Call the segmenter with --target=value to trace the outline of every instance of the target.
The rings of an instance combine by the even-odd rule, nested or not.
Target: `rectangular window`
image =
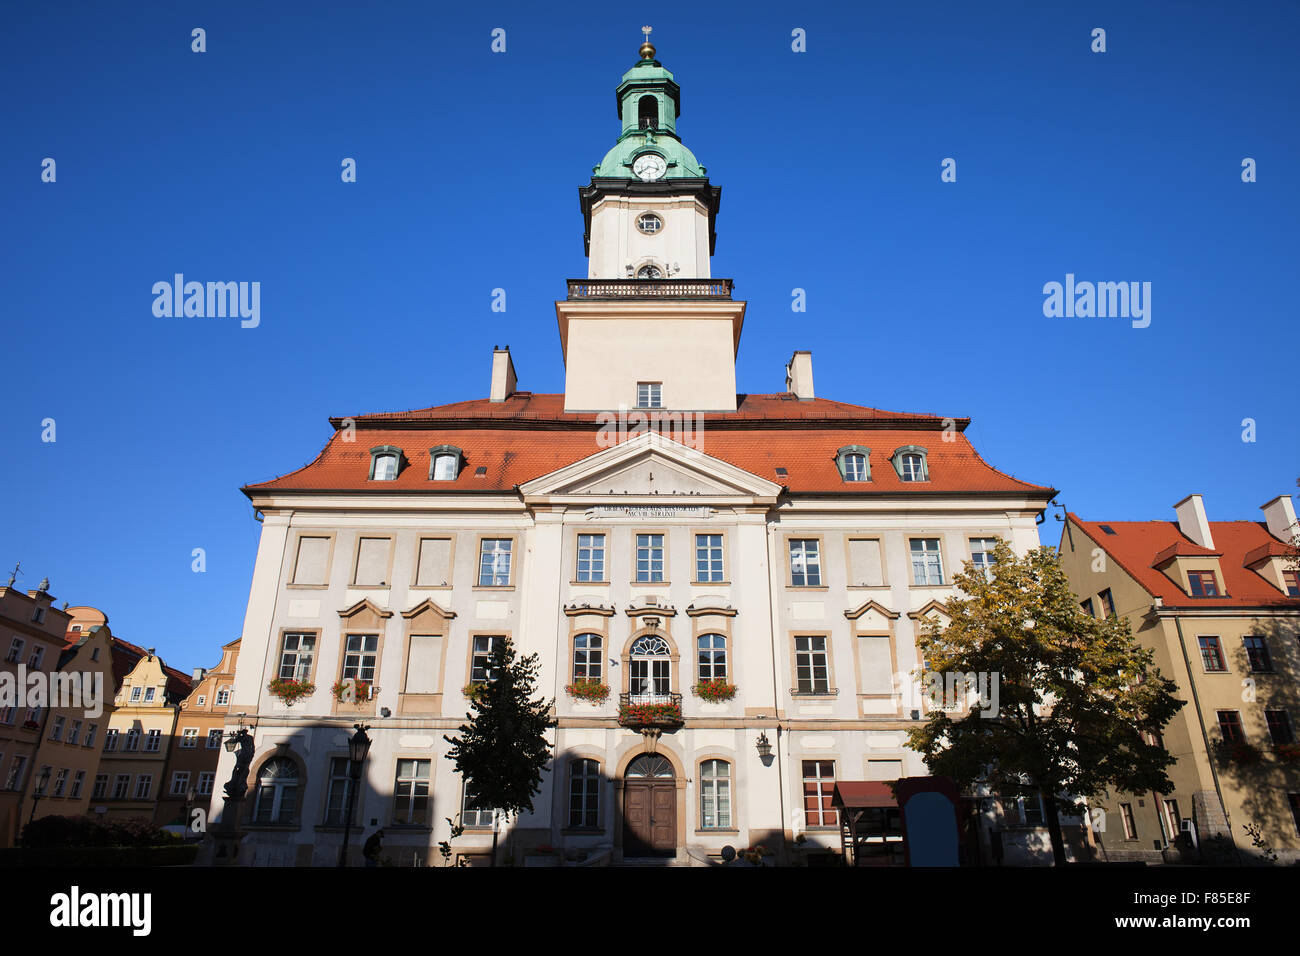
[[[82,724],[79,720],[73,721],[70,727],[66,738],[66,742],[71,745],[77,745],[79,742]]]
[[[229,704],[231,691],[230,688],[222,688],[217,692],[215,704],[218,706],[225,706]]]
[[[502,637],[481,635],[473,637],[473,644],[470,681],[474,683],[486,682],[493,679],[494,675],[490,665],[492,655],[496,642],[503,639]]]
[[[834,761],[806,761],[802,762],[805,819],[808,828],[838,826],[838,815],[832,803],[835,780]]]
[[[152,785],[152,774],[141,774],[137,776],[134,799],[139,800],[149,799]]]
[[[789,548],[791,587],[821,587],[819,544],[819,539],[790,539]]]
[[[795,641],[795,653],[797,692],[809,694],[824,694],[829,692],[829,672],[827,648],[827,638],[823,636],[796,636]]]
[[[598,827],[600,774],[597,761],[579,758],[570,764],[568,827],[593,829]]]
[[[185,728],[182,732],[180,743],[181,749],[194,749],[197,747],[198,733],[198,728]]]
[[[1222,739],[1227,744],[1241,743],[1245,741],[1244,733],[1242,727],[1239,712],[1235,711],[1217,711],[1217,718]]]
[[[100,773],[96,775],[92,792],[92,799],[99,800],[106,798],[108,790],[109,776],[107,773]]]
[[[14,664],[19,662],[25,642],[22,638],[13,637],[11,643],[10,648],[4,662]]]
[[[189,785],[190,775],[189,771],[175,771],[171,783],[170,796],[185,796]]]
[[[34,647],[28,662],[28,669],[33,671],[40,670],[43,664],[45,648],[39,645]]]
[[[328,537],[302,536],[299,540],[293,583],[297,585],[322,586],[327,583],[327,567],[331,541]]]
[[[156,690],[153,686],[146,688],[144,698],[144,703],[152,703],[155,699]]]
[[[1264,638],[1260,636],[1247,636],[1242,639],[1248,658],[1251,670],[1255,672],[1268,672],[1272,671],[1271,659]]]
[[[60,768],[55,778],[52,795],[55,797],[63,797],[65,790],[69,771],[68,768]]]
[[[732,825],[730,764],[721,760],[709,760],[702,763],[700,792],[701,802],[701,827],[705,829],[729,829]]]
[[[16,718],[17,711],[15,707],[11,706],[0,708],[0,724],[5,725],[12,725]]]
[[[971,538],[970,542],[972,558],[972,565],[983,572],[987,578],[992,575],[993,552],[998,540],[997,538]]]
[[[373,681],[376,670],[378,635],[347,634],[343,668],[341,676],[344,679],[351,678],[369,683]]]
[[[574,681],[600,681],[602,676],[603,654],[603,638],[600,634],[584,633],[574,636],[574,660],[573,675]]]
[[[119,734],[118,730],[110,728],[106,732],[103,752],[110,753],[116,751]]]
[[[480,561],[478,583],[480,587],[506,587],[510,585],[511,575],[512,539],[483,539],[481,543]]]
[[[461,824],[467,828],[491,828],[495,810],[483,805],[474,795],[467,783],[464,790],[461,820]]]
[[[1137,837],[1136,825],[1131,803],[1124,803],[1120,805],[1121,813],[1121,818],[1124,830],[1125,838],[1129,840],[1135,840]]]
[[[9,790],[17,790],[21,789],[27,758],[25,755],[15,755],[12,760],[5,781],[4,789]]]
[[[451,538],[422,538],[419,542],[416,587],[445,587],[450,585]]]
[[[134,704],[139,702],[141,699],[143,688],[138,686],[132,688],[130,696],[130,702]]]
[[[400,825],[423,825],[427,823],[429,799],[430,761],[421,759],[398,759],[397,764],[393,823]]]
[[[79,799],[81,796],[86,775],[86,770],[79,770],[75,773],[70,794],[71,799]]]
[[[1294,743],[1295,740],[1288,713],[1284,710],[1265,710],[1265,716],[1271,740],[1274,745],[1282,745]]]
[[[1284,588],[1287,594],[1292,597],[1300,597],[1300,572],[1292,570],[1283,571]]]
[[[1041,795],[1035,794],[1019,797],[1021,819],[1026,826],[1043,826],[1045,822],[1045,816]]]
[[[1088,598],[1080,602],[1080,606],[1084,613],[1091,617],[1096,617],[1093,598]]]
[[[65,718],[60,715],[55,715],[51,722],[51,731],[49,736],[50,740],[57,742],[61,740],[64,728]]]
[[[939,538],[924,538],[922,539],[910,539],[910,551],[914,585],[935,586],[944,584]]]
[[[301,682],[307,681],[311,673],[317,635],[313,633],[286,633],[283,638],[278,677],[282,679],[291,679]]]
[[[83,745],[87,747],[92,747],[94,744],[98,726],[97,724],[90,724],[87,729],[87,730]]]
[[[719,534],[696,534],[696,581],[710,583],[725,581],[723,563],[723,536]]]
[[[114,778],[114,784],[112,798],[116,800],[126,799],[129,791],[130,778],[130,774],[117,774]]]
[[[161,733],[159,729],[152,729],[148,731],[145,740],[144,752],[158,752],[160,747]]]
[[[213,729],[209,731],[207,739],[207,749],[218,749],[222,746],[223,733],[221,729]]]
[[[1190,571],[1188,575],[1191,595],[1195,597],[1214,597],[1219,596],[1215,575],[1213,571]]]
[[[133,728],[127,731],[125,738],[124,752],[133,752],[138,751],[141,732],[139,728]]]
[[[363,537],[359,539],[354,585],[358,587],[377,587],[387,585],[388,568],[391,540],[387,538]]]
[[[205,771],[200,773],[196,790],[196,795],[201,796],[211,796],[215,780],[215,772],[211,771]]]
[[[662,383],[654,382],[638,382],[637,389],[637,408],[662,408]]]
[[[1111,618],[1117,616],[1113,595],[1110,589],[1104,589],[1099,595],[1103,607],[1105,611],[1106,617]]]
[[[1176,799],[1169,798],[1163,801],[1163,809],[1165,814],[1168,838],[1171,843],[1180,831],[1180,817],[1178,805]]]
[[[1223,655],[1220,640],[1217,636],[1203,636],[1198,638],[1203,666],[1205,672],[1222,672],[1227,670]]]
[[[881,542],[877,539],[859,538],[850,538],[848,542],[850,573],[848,586],[867,586],[878,587],[884,585],[884,577]]]
[[[580,582],[605,582],[605,534],[579,534],[577,538],[577,557],[576,580]]]
[[[414,694],[432,694],[439,693],[441,689],[441,681],[442,635],[417,635],[413,634],[409,639],[405,688],[405,693]]]
[[[326,812],[324,823],[330,826],[341,826],[345,825],[349,797],[353,783],[349,774],[350,759],[343,757],[331,758],[329,784],[327,793]],[[355,805],[353,809],[353,824],[355,824]]]
[[[656,583],[665,581],[664,534],[637,534],[636,539],[636,583]]]

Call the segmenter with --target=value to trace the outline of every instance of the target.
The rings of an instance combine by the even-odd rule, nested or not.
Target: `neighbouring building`
[[[192,691],[190,678],[165,664],[152,648],[145,649],[113,637],[113,667],[116,689],[114,707],[105,730],[100,763],[92,791],[91,812],[106,820],[141,818],[154,823],[160,792],[166,780],[171,736],[175,731],[181,703]]]
[[[42,581],[38,589],[24,592],[13,587],[15,578],[11,576],[8,587],[0,587],[0,662],[0,689],[6,693],[0,700],[0,847],[12,847],[31,815],[31,799],[23,800],[30,783],[39,788],[42,778],[36,759],[48,711],[48,695],[32,693],[37,686],[48,688],[48,676],[57,667],[69,618],[66,612],[53,607],[54,597],[48,593],[48,580]],[[55,776],[51,767],[50,783]]]
[[[240,643],[238,639],[223,646],[220,662],[212,669],[196,669],[192,677],[193,689],[181,703],[175,731],[169,741],[168,778],[159,793],[156,821],[159,825],[185,824],[185,807],[198,807],[211,814],[210,804],[214,790],[218,756],[221,749]]]
[[[919,663],[916,636],[926,616],[944,616],[953,574],[966,562],[984,565],[996,538],[1021,552],[1039,545],[1037,523],[1055,491],[999,472],[980,457],[965,434],[969,419],[887,411],[815,396],[811,353],[796,350],[772,393],[738,392],[734,365],[747,304],[710,271],[721,192],[677,134],[681,90],[647,43],[616,89],[619,138],[579,193],[588,271],[555,306],[566,377],[563,395],[522,391],[509,349],[494,349],[488,397],[411,411],[332,418],[335,433],[315,460],[292,474],[243,488],[262,522],[227,724],[251,727],[256,747],[241,824],[244,862],[332,866],[340,850],[348,800],[347,743],[354,724],[364,720],[374,741],[356,799],[351,847],[382,826],[384,854],[399,863],[437,863],[449,816],[467,827],[452,849],[478,863],[492,846],[492,808],[481,806],[444,756],[498,640],[541,655],[542,694],[555,698],[555,757],[533,813],[513,822],[501,848],[529,860],[702,861],[725,847],[768,846],[780,860],[805,864],[835,859],[841,839],[832,797],[835,781],[886,781],[927,771],[904,737],[925,715],[909,676]],[[315,691],[289,705],[267,690],[277,677],[306,681]],[[339,700],[332,689],[348,677],[360,685],[358,701]],[[222,750],[217,785],[231,776],[235,757]]]
[[[34,813],[36,819],[46,816],[82,816],[88,812],[94,783],[99,767],[104,730],[108,726],[115,689],[112,668],[112,636],[107,624],[86,623],[78,617],[83,611],[94,609],[69,608],[70,627],[66,635],[66,644],[58,659],[56,680],[70,690],[60,698],[61,705],[52,700],[35,763],[38,774],[48,767],[52,773]],[[28,799],[32,797],[36,782],[35,774],[28,788]]]
[[[1296,516],[1290,496],[1279,496],[1263,506],[1264,521],[1209,521],[1201,496],[1192,494],[1175,505],[1175,521],[1093,521],[1069,514],[1060,545],[1061,562],[1086,611],[1097,616],[1124,616],[1142,645],[1152,649],[1160,672],[1176,681],[1185,706],[1163,732],[1163,745],[1178,761],[1168,772],[1175,787],[1171,793],[1112,793],[1098,805],[1105,810],[1105,830],[1095,836],[1103,859],[1247,861],[1259,855],[1244,827],[1254,825],[1283,862],[1300,861],[1300,754],[1294,729],[1300,717],[1300,574],[1295,555]]]

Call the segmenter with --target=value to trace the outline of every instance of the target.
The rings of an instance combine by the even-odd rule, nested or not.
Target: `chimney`
[[[1214,545],[1201,494],[1193,494],[1174,505],[1180,532],[1197,544],[1206,548],[1213,549]]]
[[[1297,518],[1293,503],[1290,495],[1281,495],[1262,506],[1268,531],[1275,537],[1290,545],[1300,531],[1297,527]]]
[[[495,402],[502,402],[515,392],[517,383],[516,375],[508,346],[502,349],[494,346],[490,393],[490,401]]]
[[[192,670],[192,681],[197,684],[205,678],[207,672],[206,668],[197,667]]]
[[[810,351],[795,351],[786,367],[786,390],[793,393],[800,401],[808,401],[814,399],[814,392],[812,368]]]

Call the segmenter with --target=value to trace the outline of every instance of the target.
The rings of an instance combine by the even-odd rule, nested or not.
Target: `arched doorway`
[[[675,774],[671,763],[663,755],[643,754],[632,761],[624,775],[623,853],[625,858],[634,858],[676,855],[677,812],[677,800]]]

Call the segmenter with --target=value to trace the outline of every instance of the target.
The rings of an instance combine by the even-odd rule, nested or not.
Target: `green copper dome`
[[[667,168],[660,180],[706,177],[706,168],[700,165],[692,152],[680,142],[675,124],[680,111],[680,90],[671,73],[654,58],[654,47],[647,42],[642,48],[642,59],[624,74],[616,92],[616,102],[622,130],[618,141],[593,170],[593,178],[637,179],[631,167],[642,154],[656,154],[666,162]]]

